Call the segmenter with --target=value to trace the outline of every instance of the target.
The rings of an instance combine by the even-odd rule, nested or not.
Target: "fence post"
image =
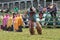
[[[13,9],[15,6],[15,2],[13,2]]]
[[[46,0],[44,0],[44,7],[46,7]]]
[[[56,23],[55,25],[56,22],[54,17],[53,20],[53,25],[55,28]]]
[[[39,6],[39,2],[40,0],[37,0],[38,3],[38,6]],[[39,7],[38,8],[39,8]]]
[[[53,0],[52,0],[52,4],[53,4]]]
[[[20,0],[19,2],[19,11],[20,9]]]
[[[8,3],[8,9],[9,7],[9,1]]]
[[[33,0],[31,0],[32,6],[33,8]]]
[[[4,7],[4,3],[2,3],[2,10]]]
[[[25,0],[25,11],[27,7],[27,1]]]

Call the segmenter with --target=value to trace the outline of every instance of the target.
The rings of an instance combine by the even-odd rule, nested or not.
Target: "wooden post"
[[[31,0],[32,6],[33,8],[33,0]]]
[[[53,0],[52,0],[52,4],[53,4]]]
[[[44,0],[44,7],[46,7],[46,0]]]
[[[56,22],[54,17],[53,20],[53,25],[55,28],[56,23],[55,25]]]
[[[27,7],[27,1],[25,0],[25,11]]]

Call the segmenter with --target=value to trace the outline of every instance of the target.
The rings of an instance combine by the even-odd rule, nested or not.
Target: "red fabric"
[[[40,20],[41,19],[43,18],[43,14],[41,12],[39,15]]]

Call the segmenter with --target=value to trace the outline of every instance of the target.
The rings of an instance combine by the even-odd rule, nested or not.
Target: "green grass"
[[[23,28],[23,32],[7,32],[7,31],[3,31],[2,30],[0,31],[0,40],[60,40],[60,29],[56,29],[54,28],[54,29],[49,29],[47,28],[45,29],[45,28],[43,28],[43,34],[42,35],[39,35],[37,34],[37,31],[35,35],[30,35],[30,33],[29,33],[29,29]],[[36,31],[36,30],[35,31]]]

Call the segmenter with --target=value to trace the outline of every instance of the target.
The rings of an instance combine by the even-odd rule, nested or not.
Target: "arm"
[[[23,19],[24,18],[27,16],[28,12],[29,11],[25,11],[23,15]]]

